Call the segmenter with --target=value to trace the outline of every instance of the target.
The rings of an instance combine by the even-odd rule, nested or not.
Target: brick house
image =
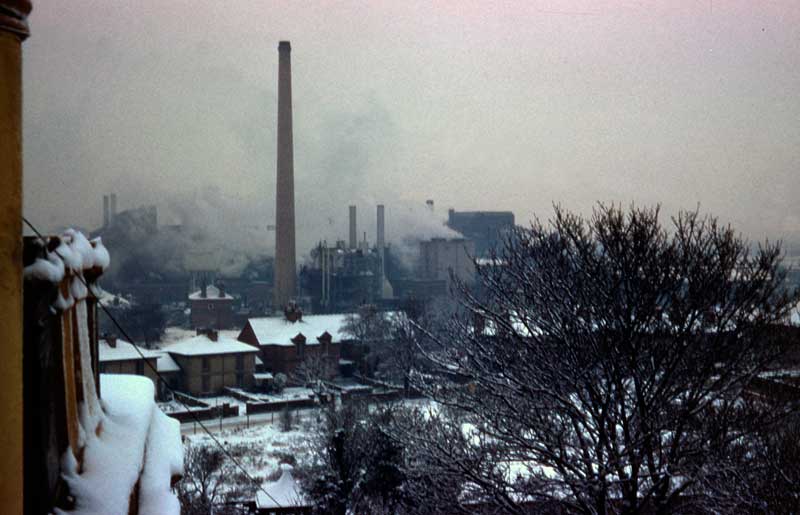
[[[253,384],[253,374],[255,370],[255,359],[258,352],[257,348],[224,335],[220,335],[218,331],[208,330],[194,337],[174,343],[164,349],[174,360],[180,369],[180,389],[191,395],[209,395],[219,393],[226,387],[252,388]]]
[[[281,317],[268,317],[250,318],[239,335],[238,341],[259,347],[265,370],[274,373],[284,373],[291,376],[299,364],[308,359],[322,358],[330,377],[336,376],[338,370],[341,344],[349,340],[350,336],[343,331],[347,314],[315,315],[305,316],[298,310]]]
[[[234,325],[233,297],[226,293],[223,283],[216,286],[211,285],[207,286],[203,283],[200,289],[188,295],[191,314],[191,329],[201,328],[228,329]]]
[[[140,348],[138,352],[133,344],[119,339],[114,336],[107,336],[98,342],[98,360],[100,373],[115,374],[127,374],[144,376],[149,378],[156,386],[158,381],[156,374],[152,369],[157,367],[157,361],[161,357],[161,353],[146,349]]]

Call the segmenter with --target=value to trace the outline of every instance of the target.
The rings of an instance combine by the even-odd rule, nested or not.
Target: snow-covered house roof
[[[293,508],[310,507],[311,503],[308,498],[304,495],[299,484],[295,481],[291,472],[293,467],[288,464],[281,464],[281,468],[282,472],[280,477],[277,481],[265,484],[262,491],[257,491],[256,500],[256,507],[260,509],[285,508]]]
[[[330,314],[326,315],[305,315],[298,321],[292,322],[283,317],[265,317],[248,319],[248,324],[252,329],[260,345],[294,346],[292,340],[300,334],[305,336],[307,345],[319,344],[318,339],[326,332],[331,335],[331,343],[337,343],[350,339],[350,335],[343,330],[348,316],[347,314]]]
[[[257,348],[219,333],[216,341],[214,341],[206,335],[202,334],[194,337],[176,342],[163,349],[167,352],[174,355],[189,356],[214,355],[237,353],[255,353],[259,352]]]
[[[218,300],[222,299],[227,300],[233,300],[232,296],[226,293],[220,296],[220,292],[219,288],[213,285],[206,286],[206,294],[204,297],[202,294],[202,290],[198,290],[190,294],[189,297],[190,300]]]
[[[181,370],[178,364],[174,360],[170,354],[166,352],[162,352],[158,359],[157,364],[157,371],[160,373],[167,373],[178,372]]]
[[[98,341],[98,359],[100,363],[107,362],[159,358],[162,353],[141,348],[123,340],[116,339],[116,347],[112,347],[105,338]]]

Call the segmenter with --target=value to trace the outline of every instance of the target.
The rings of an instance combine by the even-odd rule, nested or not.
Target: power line
[[[258,489],[262,492],[275,503],[277,508],[282,508],[281,504],[255,480],[241,464],[219,440],[214,436],[188,404],[175,395],[175,393],[182,393],[174,389],[158,371],[156,367],[151,364],[131,338],[107,308],[101,303],[99,298],[92,292],[82,274],[76,275],[86,288],[88,292],[97,302],[97,304],[120,332],[123,337],[129,342],[139,355],[147,366],[155,373],[157,377],[173,395],[173,398],[179,402],[195,420],[212,440],[223,452],[242,472],[252,483],[258,485]],[[45,252],[50,253],[47,249],[47,240],[26,217],[23,216],[23,221],[36,235],[43,243]],[[57,250],[52,251],[63,261],[65,261],[64,257],[60,255]]]

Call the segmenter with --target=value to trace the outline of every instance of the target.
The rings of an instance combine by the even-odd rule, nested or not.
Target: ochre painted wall
[[[22,225],[21,96],[21,50],[20,37],[0,28],[0,193],[0,281],[0,358],[0,410],[3,414],[0,426],[0,447],[3,451],[3,458],[0,462],[0,497],[3,513],[16,514],[23,512],[23,477],[22,332]]]

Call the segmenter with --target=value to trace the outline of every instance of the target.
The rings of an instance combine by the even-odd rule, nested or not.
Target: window
[[[208,306],[208,310],[213,311],[214,309],[214,305],[213,303],[209,303]]]
[[[210,377],[208,376],[202,376],[202,392],[206,393],[209,392],[210,388]]]
[[[202,371],[205,372],[209,372],[210,370],[210,361],[208,357],[203,357],[202,360]]]
[[[240,354],[236,356],[236,368],[237,372],[239,372],[243,371],[244,367],[244,356]]]
[[[305,346],[304,342],[299,342],[297,345],[297,354],[298,358],[303,359],[305,354]]]
[[[139,375],[144,375],[144,364],[143,360],[137,360],[136,363],[136,374]]]

